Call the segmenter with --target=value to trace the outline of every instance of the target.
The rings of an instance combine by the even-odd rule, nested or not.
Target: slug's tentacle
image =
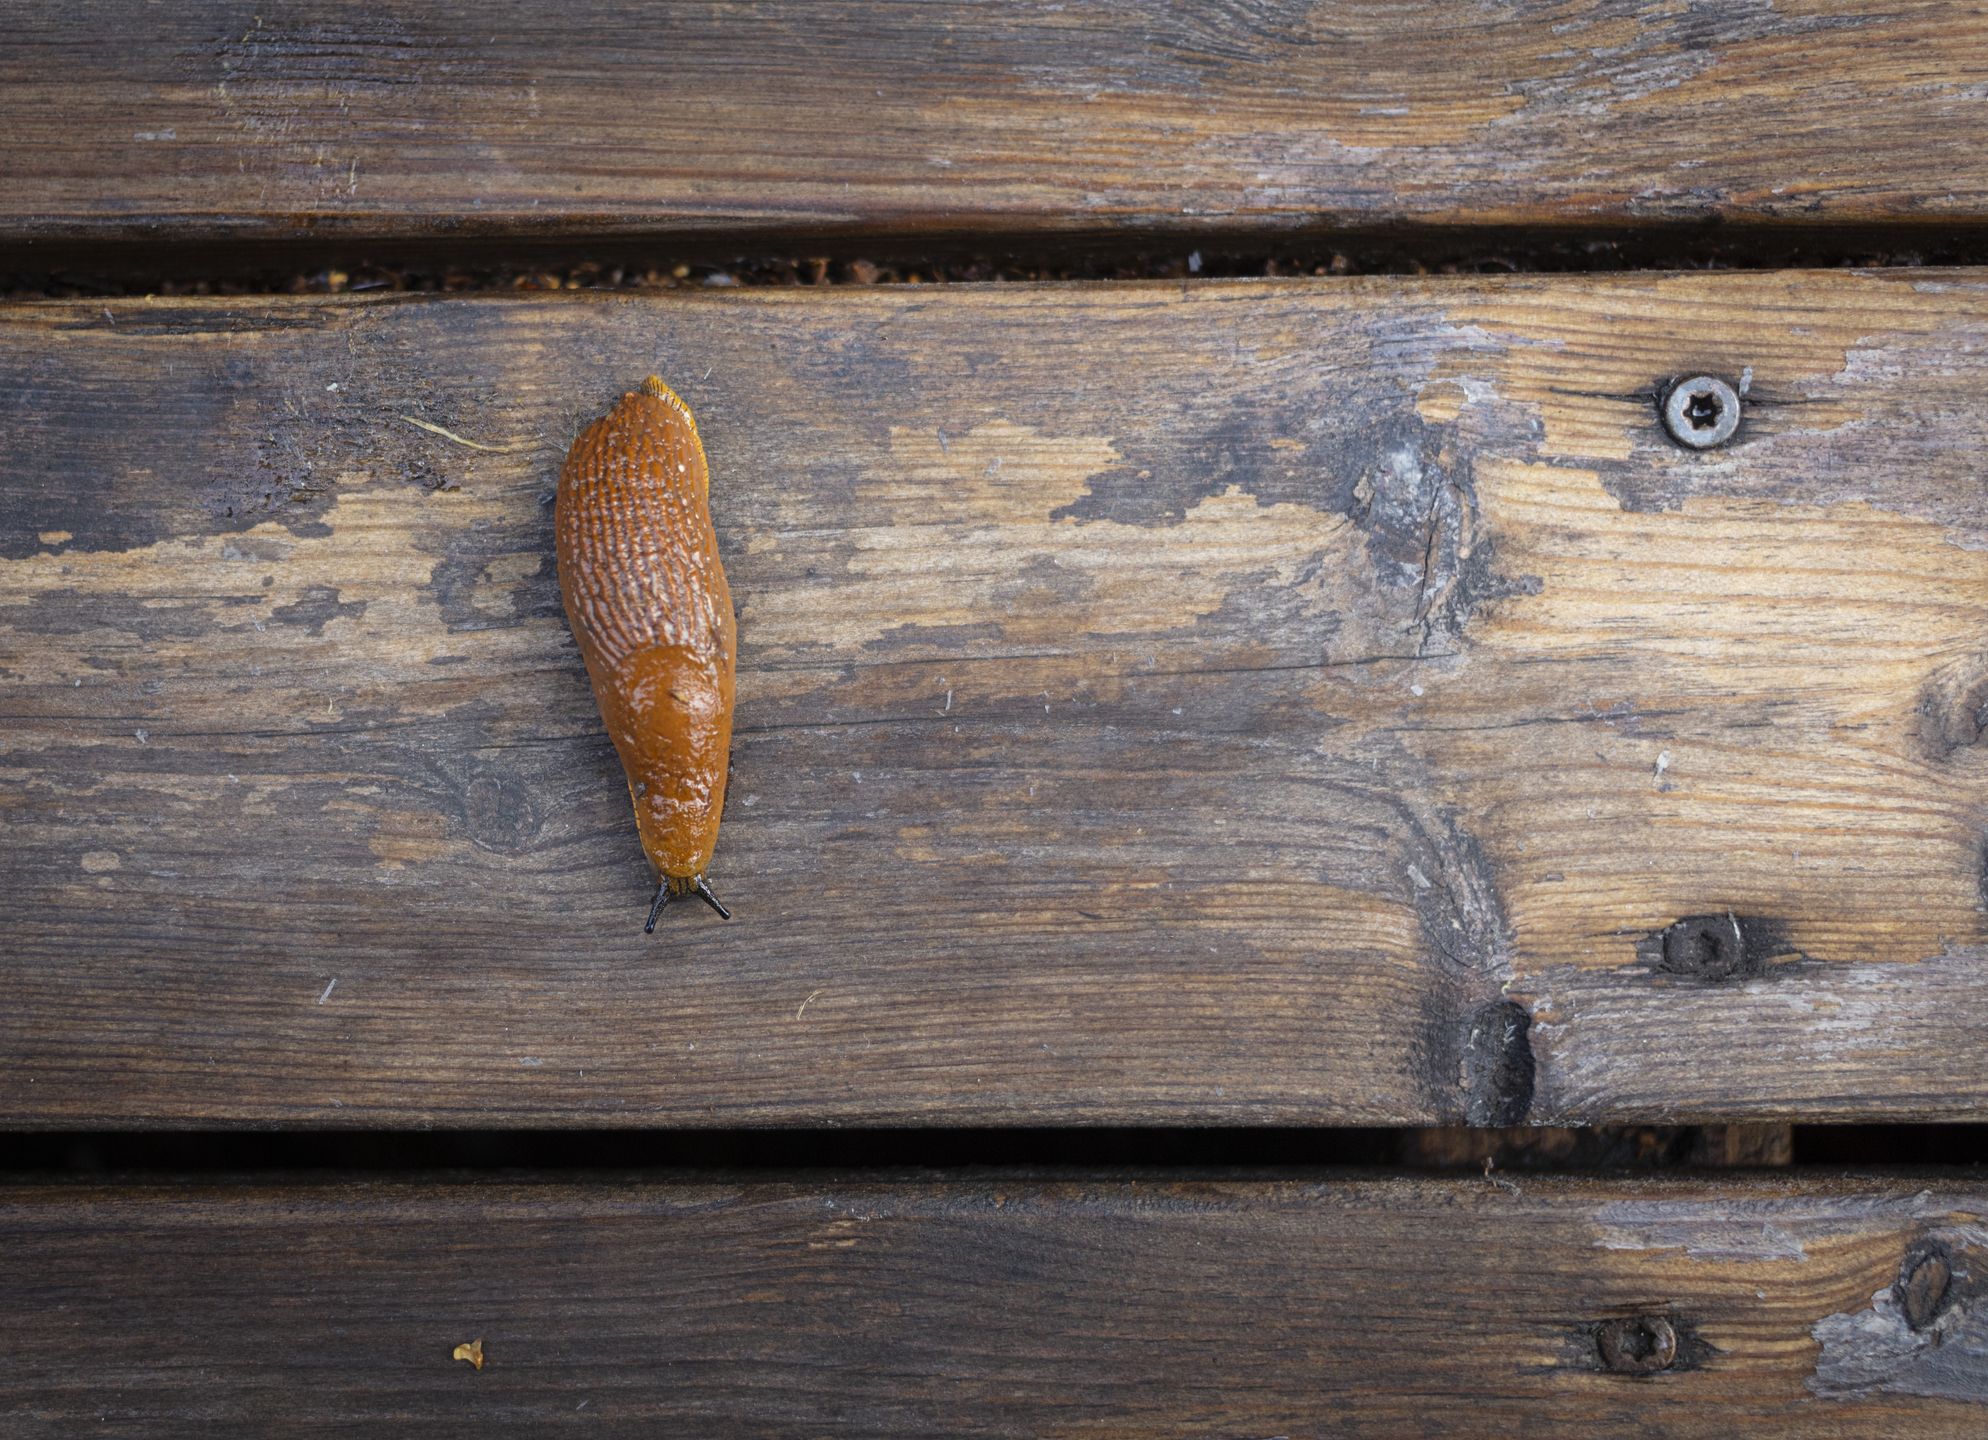
[[[694,886],[696,893],[702,897],[709,906],[725,919],[731,919],[731,913],[717,898],[710,888],[705,878],[701,875],[696,878]]]
[[[670,899],[670,880],[665,876],[658,885],[652,905],[644,929],[646,933],[653,933],[659,916]]]

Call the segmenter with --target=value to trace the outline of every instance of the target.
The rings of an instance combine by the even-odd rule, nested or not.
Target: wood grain
[[[778,244],[880,236],[1145,232],[1181,235],[1420,224],[1616,225],[1682,222],[1978,222],[1988,215],[1988,21],[1976,9],[1928,0],[1803,0],[1695,6],[1659,0],[1420,0],[1385,7],[1339,0],[1085,0],[1081,3],[678,4],[644,9],[596,0],[562,6],[556,23],[522,0],[362,6],[241,0],[58,7],[11,0],[0,7],[0,241],[253,239],[684,238],[753,235]]]
[[[0,1056],[0,1119],[16,1127],[164,1124],[1486,1123],[1981,1116],[1988,1101],[1984,834],[1988,832],[1988,280],[1974,273],[1898,272],[603,297],[41,303],[0,310]],[[556,592],[549,496],[576,428],[652,371],[675,383],[700,417],[722,553],[741,607],[738,729],[728,814],[711,876],[739,920],[683,913],[645,940],[649,874]],[[1704,369],[1748,388],[1747,419],[1727,449],[1686,453],[1658,429],[1654,388]],[[1692,916],[1744,927],[1735,974],[1678,968],[1662,936]]]
[[[0,1191],[0,1414],[20,1432],[79,1435],[551,1435],[1412,1436],[1923,1437],[1979,1435],[1988,1399],[1988,1189],[1896,1178],[1706,1181],[1423,1181],[1316,1178],[1280,1183],[1002,1176],[964,1180],[389,1184],[17,1187]],[[1606,1369],[1597,1337],[1602,1326],[1659,1319],[1677,1336],[1675,1365],[1648,1375]],[[482,1341],[483,1369],[449,1358],[470,1340]]]

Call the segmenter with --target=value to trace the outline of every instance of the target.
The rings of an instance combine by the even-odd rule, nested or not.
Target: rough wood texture
[[[1685,5],[1667,0],[1374,4],[1296,0],[1088,0],[1084,3],[685,4],[645,9],[593,0],[546,11],[518,0],[371,6],[253,1],[62,7],[0,3],[0,239],[772,235],[1203,231],[1382,224],[1981,220],[1988,215],[1988,17],[1939,0],[1767,0]]]
[[[1988,1101],[1984,832],[1988,830],[1988,279],[1922,272],[709,295],[659,299],[47,303],[0,311],[0,708],[1,1119],[16,1126],[210,1122],[373,1124],[1258,1121],[1546,1123],[1741,1117],[1981,1116]],[[719,540],[742,610],[735,778],[712,879],[740,919],[683,913],[645,940],[649,874],[554,586],[549,493],[575,427],[652,370],[680,385],[706,435]],[[1748,418],[1727,450],[1682,452],[1655,424],[1658,382],[1708,368],[1749,388]],[[1662,933],[1701,915],[1747,938],[1718,965]]]
[[[951,1182],[344,1185],[0,1190],[0,1420],[62,1435],[551,1435],[1411,1436],[1974,1437],[1988,1417],[1988,1189],[1887,1179],[1718,1182],[1423,1181],[1173,1182],[1007,1178]],[[1636,1374],[1633,1349],[1603,1338],[1662,1323],[1673,1338],[1671,1368]],[[455,1345],[481,1340],[483,1369],[450,1359]]]

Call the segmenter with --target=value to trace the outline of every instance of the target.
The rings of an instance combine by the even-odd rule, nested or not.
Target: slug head
[[[632,655],[622,666],[615,692],[622,715],[610,717],[609,729],[624,765],[643,848],[662,878],[682,882],[685,890],[706,869],[715,848],[723,805],[731,735],[733,677],[710,651],[662,644]]]

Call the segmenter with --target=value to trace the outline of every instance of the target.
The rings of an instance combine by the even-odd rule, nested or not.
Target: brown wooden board
[[[1988,1188],[1868,1177],[1707,1181],[1311,1180],[1300,1183],[1069,1179],[524,1184],[514,1183],[16,1187],[0,1191],[0,1422],[14,1432],[74,1435],[645,1435],[1332,1436],[1973,1437],[1988,1415]],[[481,1369],[451,1353],[480,1341]]]
[[[556,1125],[1139,1122],[1544,1123],[1791,1117],[1981,1117],[1988,1100],[1988,742],[1988,279],[1972,273],[1829,274],[928,289],[616,297],[32,303],[0,310],[0,1057],[0,1120],[17,1127],[221,1123]],[[654,369],[678,384],[703,425],[720,543],[741,610],[738,726],[729,809],[711,876],[737,921],[686,908],[641,934],[652,878],[555,589],[550,492],[575,428]],[[1747,389],[1746,420],[1728,448],[1688,453],[1659,429],[1654,387],[1704,369]],[[1745,939],[1709,958],[1676,921]]]
[[[1731,219],[1780,223],[1979,221],[1988,216],[1988,17],[1942,0],[1805,0],[1717,5],[1578,0],[1544,3],[1293,4],[1283,0],[809,4],[791,0],[639,8],[593,0],[546,9],[517,0],[365,6],[247,1],[64,7],[9,1],[0,14],[0,241],[316,237],[426,240],[753,235],[801,244],[835,237],[1145,231],[1193,234],[1399,224],[1619,225]]]

